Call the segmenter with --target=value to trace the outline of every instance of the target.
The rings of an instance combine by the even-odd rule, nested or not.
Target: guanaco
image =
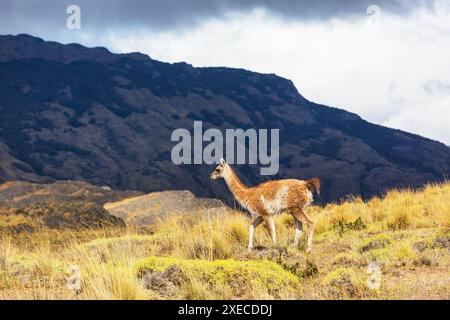
[[[230,165],[222,158],[219,164],[210,175],[210,178],[214,180],[223,178],[232,194],[239,204],[251,214],[254,219],[249,228],[249,236],[248,249],[253,250],[254,229],[264,222],[269,231],[273,244],[277,243],[274,219],[274,215],[287,212],[293,216],[295,223],[295,233],[293,246],[297,247],[303,232],[303,224],[309,224],[309,230],[306,250],[307,254],[311,251],[315,222],[306,211],[313,201],[313,190],[316,189],[317,193],[320,194],[320,183],[319,179],[315,178],[308,180],[287,179],[270,181],[262,183],[254,187],[248,187],[242,183]]]

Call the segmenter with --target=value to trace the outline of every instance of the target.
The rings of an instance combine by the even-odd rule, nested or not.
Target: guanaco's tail
[[[306,181],[306,185],[307,189],[311,191],[312,192],[315,187],[317,194],[320,194],[320,180],[317,178],[313,178],[311,179]]]

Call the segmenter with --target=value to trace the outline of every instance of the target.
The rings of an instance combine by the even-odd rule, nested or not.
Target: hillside
[[[205,210],[215,214],[222,214],[226,211],[226,207],[219,201],[215,199],[205,198],[197,198],[190,192],[185,190],[183,191],[172,191],[154,192],[144,195],[113,202],[108,202],[103,207],[110,213],[125,220],[128,225],[141,226],[151,225],[162,219],[172,215],[196,215],[198,211]]]
[[[207,209],[199,209],[195,215],[172,215],[159,221],[151,234],[144,234],[133,228],[104,227],[96,230],[61,230],[43,229],[32,233],[26,231],[10,235],[0,234],[0,299],[249,299],[450,299],[450,209],[448,200],[450,196],[450,184],[428,185],[421,191],[403,190],[392,190],[383,198],[374,198],[365,202],[356,197],[338,205],[332,203],[323,208],[313,207],[310,211],[317,222],[313,252],[305,255],[302,241],[299,248],[290,247],[294,233],[292,217],[284,215],[275,220],[280,243],[274,248],[267,233],[262,227],[256,229],[256,247],[251,253],[246,250],[248,224],[251,220],[241,212],[229,210],[219,215],[211,215]],[[67,289],[67,279],[74,276],[73,270],[80,270],[80,287],[75,290]],[[379,274],[379,286],[372,286],[376,281]]]
[[[52,183],[33,183],[21,181],[10,181],[0,185],[0,232],[10,233],[33,232],[43,227],[60,228],[96,228],[106,223],[110,223],[123,226],[125,221],[128,226],[144,227],[150,227],[160,220],[172,215],[196,215],[199,210],[208,210],[212,214],[223,214],[226,210],[226,206],[218,200],[207,198],[197,198],[189,191],[171,191],[155,192],[143,195],[140,191],[119,191],[113,190],[107,186],[94,186],[88,183],[79,181],[59,181]]]
[[[141,195],[143,193],[136,191],[116,191],[107,186],[94,186],[88,183],[80,181],[59,181],[52,183],[33,183],[22,181],[10,181],[0,185],[0,208],[22,208],[39,202],[51,200],[71,202],[76,201],[93,202],[102,205],[108,202],[118,201],[124,199]]]
[[[104,209],[103,205],[107,202],[120,200],[141,195],[138,191],[115,191],[106,186],[98,187],[79,181],[62,181],[46,184],[42,184],[19,181],[10,181],[0,185],[0,231],[3,235],[40,232],[46,229],[72,229],[76,230],[87,229],[96,229],[100,227],[125,227],[125,222],[119,217],[115,216]]]
[[[59,180],[81,180],[97,185],[107,185],[115,189],[139,190],[145,192],[171,190],[189,190],[198,196],[224,199],[232,203],[224,184],[211,182],[208,176],[212,166],[204,165],[174,165],[169,157],[173,144],[170,139],[172,131],[177,128],[192,130],[194,120],[202,120],[204,128],[257,128],[280,128],[280,170],[277,178],[287,177],[304,179],[316,176],[322,180],[322,196],[317,201],[327,202],[345,197],[350,194],[361,195],[365,198],[382,193],[391,187],[418,186],[431,181],[439,181],[450,175],[450,148],[440,143],[419,136],[369,123],[354,114],[338,109],[312,103],[299,94],[291,81],[272,74],[261,74],[245,70],[226,68],[196,68],[186,63],[163,63],[138,53],[116,55],[103,48],[86,48],[77,44],[63,45],[26,35],[0,36],[0,177],[0,181],[21,180],[36,182],[49,182]],[[255,184],[261,181],[258,165],[244,165],[237,168],[246,184]]]

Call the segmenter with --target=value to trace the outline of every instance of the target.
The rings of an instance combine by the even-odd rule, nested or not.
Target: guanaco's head
[[[214,180],[218,179],[223,178],[225,177],[225,173],[227,169],[227,165],[224,159],[222,157],[220,160],[220,164],[218,165],[217,166],[210,175],[210,178]]]

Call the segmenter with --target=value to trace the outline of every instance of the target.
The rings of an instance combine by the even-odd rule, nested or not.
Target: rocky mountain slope
[[[21,181],[10,181],[0,185],[0,208],[23,208],[40,202],[53,201],[69,202],[78,201],[95,203],[102,206],[106,203],[121,200],[132,197],[140,196],[143,193],[135,191],[116,191],[106,186],[100,187],[94,186],[82,181],[59,181],[47,184],[33,183]]]
[[[80,181],[59,181],[47,184],[21,181],[10,181],[0,185],[0,232],[12,233],[31,232],[43,227],[54,229],[67,228],[75,229],[80,228],[96,228],[109,225],[122,226],[128,225],[141,226],[152,225],[156,222],[174,214],[179,215],[189,214],[202,215],[208,213],[212,215],[223,214],[227,208],[220,200],[205,198],[197,198],[189,191],[173,191],[153,192],[145,195],[137,191],[121,191],[113,190],[107,186],[96,186]]]
[[[178,127],[192,130],[194,120],[202,120],[204,128],[257,128],[280,128],[280,171],[276,177],[261,177],[257,165],[236,166],[245,183],[254,184],[268,178],[309,178],[317,175],[323,182],[321,201],[337,200],[349,194],[360,194],[365,197],[381,193],[390,187],[417,186],[429,181],[441,180],[450,175],[450,148],[440,143],[415,135],[372,124],[349,112],[312,103],[299,94],[291,81],[272,74],[261,74],[239,69],[221,68],[195,68],[185,63],[170,64],[157,61],[139,53],[116,55],[103,48],[86,48],[76,44],[64,45],[25,35],[0,37],[0,181],[17,180],[48,182],[59,180],[83,180],[98,185],[107,185],[113,188],[139,190],[144,192],[179,189],[192,191],[196,195],[230,199],[224,184],[212,181],[208,178],[212,165],[173,165],[169,155],[175,143],[171,142],[171,132]]]
[[[162,192],[153,192],[149,194],[125,199],[119,201],[106,203],[104,207],[108,212],[122,219],[131,225],[148,225],[157,221],[157,219],[163,219],[171,215],[198,214],[202,215],[208,212],[211,214],[225,214],[226,207],[218,200],[206,198],[197,198],[189,191],[164,191]]]

